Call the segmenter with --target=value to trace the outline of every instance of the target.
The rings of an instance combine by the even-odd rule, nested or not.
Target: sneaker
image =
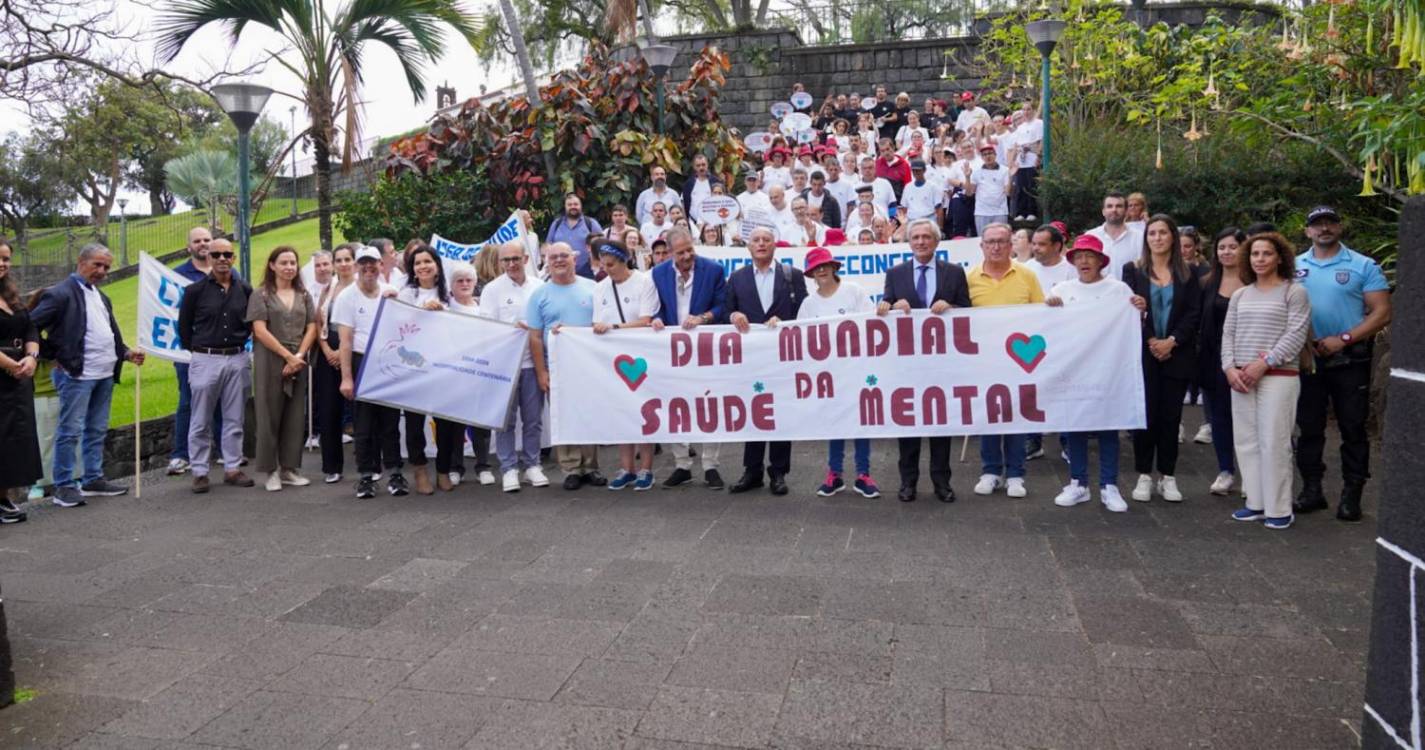
[[[705,471],[705,483],[710,489],[719,490],[724,489],[725,484],[717,469],[709,469]]]
[[[615,491],[622,490],[635,482],[636,477],[633,473],[620,470],[616,476],[607,482],[607,489],[611,491]]]
[[[1033,214],[1028,214],[1025,218],[1026,221],[1031,222],[1037,221],[1037,216]]]
[[[401,472],[395,471],[391,475],[388,481],[388,491],[390,495],[399,497],[408,495],[410,491],[408,482]]]
[[[278,475],[282,484],[301,487],[310,485],[311,481],[294,470],[286,469],[288,470],[281,470]]]
[[[878,486],[870,476],[869,474],[859,474],[856,479],[853,486],[856,492],[867,498],[877,498],[881,494]]]
[[[43,486],[36,484],[30,488],[27,499],[32,502],[36,502],[42,500],[45,496],[45,491]]]
[[[374,498],[376,493],[374,476],[368,475],[364,475],[358,481],[356,487],[356,497],[359,499],[367,499]]]
[[[654,483],[654,477],[652,471],[645,471],[639,473],[633,485],[634,491],[645,491],[651,489]]]
[[[982,474],[978,481],[973,488],[973,492],[978,495],[989,495],[1004,485],[1003,481],[998,475],[992,474]]]
[[[26,521],[27,515],[25,512],[17,510],[0,511],[0,525],[20,523]]]
[[[480,484],[486,486],[494,484],[496,480],[494,473],[487,469],[478,471],[478,480]]]
[[[564,479],[562,485],[564,490],[569,491],[578,490],[583,484],[581,475],[577,474],[567,474]]]
[[[1230,472],[1220,472],[1211,484],[1209,489],[1210,493],[1214,495],[1225,496],[1230,495],[1233,487],[1235,476]]]
[[[1062,461],[1066,464],[1070,463],[1069,455],[1066,448],[1062,448],[1060,455]]]
[[[1232,513],[1233,520],[1242,521],[1258,521],[1266,518],[1265,514],[1263,510],[1255,510],[1244,507]]]
[[[98,496],[108,497],[115,496],[120,496],[126,494],[128,490],[128,487],[110,482],[101,478],[101,479],[83,485],[80,489],[81,495],[85,497]]]
[[[1212,444],[1212,429],[1210,423],[1204,423],[1199,429],[1193,439],[1193,443],[1204,444]]]
[[[1177,442],[1180,444],[1184,443],[1185,439],[1185,427],[1180,423],[1178,427],[1177,434]]]
[[[73,485],[69,485],[56,488],[52,501],[54,505],[64,508],[70,508],[84,506],[86,503],[78,487]]]
[[[1264,520],[1263,524],[1266,528],[1274,530],[1283,530],[1288,528],[1294,523],[1294,515],[1274,518],[1269,517]]]
[[[1018,222],[1022,222],[1026,220],[1026,216],[1022,215],[1017,215],[1013,217],[1013,221]]]
[[[502,488],[504,492],[517,492],[521,489],[521,485],[519,473],[518,469],[509,469],[502,474]]]
[[[825,480],[815,493],[819,496],[828,497],[836,494],[845,489],[845,484],[839,473],[832,471],[828,471]]]
[[[1021,477],[1008,478],[1006,485],[1007,487],[1006,492],[1007,496],[1014,498],[1022,498],[1027,496],[1027,489],[1025,484],[1025,480]]]
[[[1158,487],[1159,494],[1166,500],[1172,502],[1182,502],[1184,498],[1177,486],[1174,476],[1163,476],[1160,481]]]
[[[268,475],[264,485],[265,489],[270,492],[280,491],[282,488],[282,483],[277,472],[273,472]]]
[[[1045,457],[1041,438],[1035,438],[1027,441],[1026,448],[1026,460],[1033,460]]]
[[[1054,499],[1054,505],[1061,507],[1072,507],[1090,500],[1090,493],[1088,489],[1080,484],[1077,480],[1072,480]]]
[[[19,507],[11,500],[0,493],[0,513],[17,513],[21,512]]]
[[[320,448],[320,440],[318,436],[314,434],[307,439],[304,445],[305,449],[309,451],[313,451]]]
[[[446,474],[445,477],[450,488],[453,488],[459,485],[463,479],[463,473],[456,471],[451,471]]]
[[[1107,510],[1120,513],[1128,511],[1128,507],[1115,484],[1101,487],[1100,494],[1101,501]]]
[[[334,484],[340,482],[343,476],[339,473],[331,473],[325,475],[323,481],[327,484]]]
[[[172,458],[169,463],[166,474],[170,476],[176,476],[181,475],[187,472],[189,468],[189,462],[182,458]]]
[[[1151,475],[1145,474],[1140,474],[1136,484],[1130,495],[1134,501],[1145,502],[1150,502],[1154,487],[1154,483]]]
[[[663,484],[664,488],[674,488],[691,482],[693,478],[691,471],[683,468],[676,468],[665,480]]]
[[[353,436],[348,434],[342,434],[342,444],[350,444],[354,442]]]
[[[545,487],[549,485],[549,481],[540,466],[532,466],[525,469],[525,479],[532,487]]]

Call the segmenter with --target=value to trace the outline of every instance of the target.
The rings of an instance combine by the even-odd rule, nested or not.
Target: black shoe
[[[664,488],[674,488],[688,483],[692,481],[693,477],[691,473],[688,469],[676,468],[663,483]]]
[[[598,470],[594,470],[585,473],[581,479],[582,482],[591,486],[600,487],[607,486],[608,482],[607,478],[602,475]]]
[[[1306,480],[1300,492],[1292,505],[1294,513],[1301,514],[1309,513],[1330,508],[1329,504],[1324,495],[1320,480]]]
[[[950,486],[946,485],[946,486],[935,488],[935,493],[938,500],[944,503],[951,503],[955,502],[956,498],[954,491]]]
[[[401,472],[397,471],[390,476],[388,483],[388,492],[393,496],[405,496],[409,494],[409,484]]]
[[[1343,489],[1336,516],[1338,520],[1353,522],[1360,521],[1362,517],[1361,500],[1363,485],[1357,484],[1347,484]]]
[[[582,476],[575,474],[568,474],[563,481],[563,489],[570,491],[579,489],[583,485]]]
[[[747,471],[740,479],[729,488],[729,493],[736,494],[745,492],[764,486],[764,482],[760,472],[756,474]]]
[[[915,502],[917,494],[915,486],[906,485],[902,485],[898,492],[898,500],[902,502]]]
[[[783,475],[771,475],[769,486],[772,494],[780,496],[788,494],[788,488]]]
[[[12,500],[7,497],[0,496],[0,512],[7,513],[21,513],[20,509]]]
[[[705,472],[705,483],[710,489],[721,490],[725,487],[724,482],[719,473],[716,469],[710,469]]]
[[[0,525],[7,524],[13,524],[26,521],[27,517],[27,513],[17,510],[7,510],[0,513]]]
[[[101,479],[82,485],[80,489],[81,495],[85,497],[105,497],[120,496],[126,494],[129,489],[125,486],[109,482],[101,478]]]
[[[363,475],[358,481],[356,485],[356,498],[361,499],[369,499],[374,497],[376,493],[374,478],[370,475]]]

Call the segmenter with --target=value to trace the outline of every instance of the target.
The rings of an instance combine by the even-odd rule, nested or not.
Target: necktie
[[[927,298],[928,290],[927,273],[929,269],[929,265],[923,265],[918,268],[920,273],[916,283],[916,291],[923,304],[930,304]]]

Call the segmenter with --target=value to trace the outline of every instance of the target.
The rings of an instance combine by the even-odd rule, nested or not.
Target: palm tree
[[[311,123],[306,135],[313,140],[321,246],[332,248],[330,176],[332,157],[340,129],[343,172],[349,169],[359,130],[360,111],[359,88],[362,81],[363,48],[367,42],[384,45],[397,56],[415,102],[423,100],[427,89],[422,77],[424,64],[438,59],[443,49],[443,27],[450,26],[468,41],[476,35],[477,20],[458,8],[457,0],[352,0],[332,9],[325,0],[172,0],[157,22],[159,56],[165,62],[172,61],[199,29],[214,23],[226,25],[234,44],[249,23],[266,27],[282,36],[296,53],[291,59],[275,54],[272,59],[298,77]]]
[[[500,5],[514,47],[526,90],[527,100],[532,108],[541,100],[533,67],[526,43],[523,27],[517,15],[511,0],[500,0]],[[545,152],[543,156],[548,182],[552,189],[556,181],[556,172],[552,154]]]

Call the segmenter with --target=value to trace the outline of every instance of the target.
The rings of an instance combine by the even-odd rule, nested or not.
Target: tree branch
[[[1229,115],[1245,117],[1261,123],[1280,135],[1310,144],[1322,150],[1338,162],[1347,172],[1355,177],[1364,179],[1365,174],[1355,160],[1316,137],[1294,130],[1253,112],[1238,109],[1230,111]],[[1402,205],[1408,196],[1406,192],[1382,182],[1374,181],[1375,188]]]

